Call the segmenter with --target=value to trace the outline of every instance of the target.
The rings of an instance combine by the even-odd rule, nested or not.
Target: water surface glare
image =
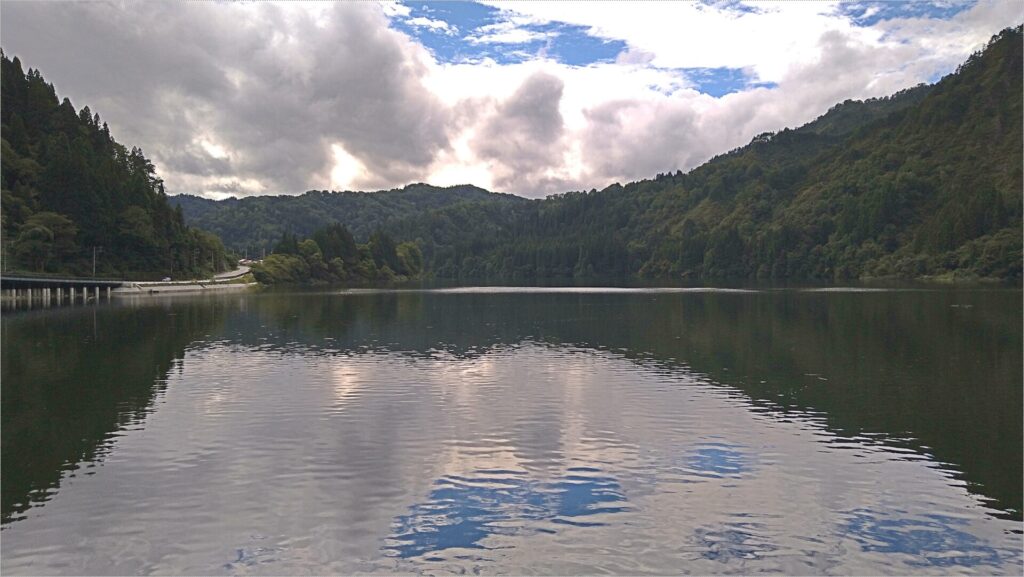
[[[4,315],[2,339],[2,571],[6,574],[526,573],[531,574],[1022,574],[1020,290],[832,291],[525,290],[490,287],[435,291],[355,291],[126,300],[105,306]]]

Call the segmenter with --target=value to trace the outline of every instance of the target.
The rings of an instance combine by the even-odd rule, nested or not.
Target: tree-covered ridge
[[[138,148],[128,149],[111,138],[108,126],[86,106],[77,112],[68,99],[59,100],[52,84],[48,84],[37,69],[24,72],[20,60],[2,55],[0,120],[2,124],[2,235],[4,271],[57,272],[78,275],[92,275],[94,254],[97,275],[136,276],[194,276],[222,270],[226,263],[225,250],[217,237],[186,225],[181,211],[171,207],[154,167]]]
[[[639,276],[655,278],[785,278],[826,279],[941,276],[1020,279],[1022,255],[1022,33],[1019,27],[1002,31],[985,48],[935,85],[914,87],[885,98],[842,102],[806,126],[758,135],[750,144],[719,156],[687,173],[661,174],[652,179],[585,192],[572,192],[532,201],[466,187],[440,189],[419,185],[382,193],[308,193],[300,197],[268,197],[217,202],[182,197],[187,215],[195,209],[196,220],[233,239],[256,239],[266,247],[288,230],[306,237],[329,222],[341,221],[362,241],[379,227],[397,240],[412,241],[422,250],[425,273],[444,278],[498,278],[521,280],[576,276]]]
[[[841,136],[846,135],[868,125],[872,122],[918,104],[931,92],[933,85],[919,84],[917,86],[899,91],[887,97],[873,98],[862,101],[849,99],[832,107],[828,112],[810,123],[796,129],[799,132],[806,132],[825,135]]]
[[[216,201],[190,195],[172,196],[171,202],[181,207],[187,222],[219,235],[229,248],[253,257],[271,249],[284,233],[307,237],[318,229],[336,222],[348,228],[357,239],[365,240],[378,228],[390,221],[459,203],[484,201],[509,206],[528,202],[520,197],[495,194],[474,186],[464,185],[441,188],[423,184],[412,184],[400,189],[370,193],[358,192],[337,192],[313,190],[298,196],[257,196]]]
[[[757,136],[749,145],[720,156],[686,174],[679,172],[598,191],[566,193],[504,211],[489,210],[485,205],[448,207],[389,225],[396,238],[415,239],[424,251],[427,269],[445,277],[497,277],[532,279],[555,276],[630,275],[665,278],[822,278],[953,276],[1019,279],[1021,275],[1022,36],[1020,27],[1003,31],[955,72],[934,86],[913,88],[886,99],[844,103],[802,128]]]
[[[314,232],[312,236],[299,242],[297,235],[285,233],[273,249],[273,253],[252,267],[253,273],[258,282],[265,285],[286,284],[320,284],[343,283],[366,284],[382,282],[401,282],[419,277],[422,271],[423,261],[422,253],[415,243],[407,242],[398,244],[387,234],[379,230],[371,234],[367,244],[357,244],[353,236],[343,224],[333,223]]]

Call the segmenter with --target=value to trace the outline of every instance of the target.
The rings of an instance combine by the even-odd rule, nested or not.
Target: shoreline
[[[202,292],[235,291],[247,289],[257,286],[257,282],[243,283],[230,283],[226,282],[216,283],[190,282],[178,282],[173,284],[167,283],[130,283],[118,288],[112,289],[111,294],[117,297],[147,295],[159,295]]]

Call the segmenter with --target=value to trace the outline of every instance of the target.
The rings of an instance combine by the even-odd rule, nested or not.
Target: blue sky
[[[838,13],[848,16],[859,26],[872,26],[880,22],[887,20],[910,18],[938,19],[946,20],[972,7],[976,2],[972,0],[936,2],[911,0],[891,1],[858,2],[840,3],[837,9]]]
[[[422,2],[185,2],[157,0],[143,3],[6,2],[0,27],[5,52],[42,71],[63,98],[98,111],[117,139],[144,148],[171,192],[215,197],[301,193],[307,190],[380,190],[422,181],[442,186],[466,184],[533,197],[606,186],[692,168],[725,151],[747,144],[756,134],[804,125],[843,100],[878,97],[947,75],[1001,30],[1024,21],[1024,3],[1017,0],[850,2],[729,0],[722,2]]]
[[[471,62],[489,58],[501,64],[521,62],[540,56],[545,56],[569,65],[582,65],[611,62],[628,47],[623,40],[601,38],[588,34],[586,27],[562,22],[552,22],[522,25],[516,28],[536,35],[531,39],[519,42],[477,42],[473,40],[487,35],[486,27],[505,22],[501,9],[473,2],[404,3],[410,10],[408,17],[393,20],[393,26],[422,42],[442,62]],[[443,22],[449,27],[441,28],[410,24],[422,18]]]
[[[474,63],[489,59],[499,64],[513,64],[541,58],[572,66],[612,63],[630,47],[625,39],[598,36],[587,26],[561,21],[527,22],[507,27],[506,32],[514,28],[520,40],[511,35],[499,41],[493,37],[493,29],[512,22],[509,11],[515,11],[516,5],[510,2],[501,7],[474,2],[452,1],[448,2],[399,2],[409,13],[392,19],[392,27],[418,40],[442,63]],[[976,0],[934,2],[909,0],[899,1],[886,1],[838,3],[834,13],[846,18],[856,27],[870,27],[887,20],[913,18],[946,20],[973,6]],[[678,76],[689,86],[703,93],[716,97],[757,87],[774,87],[777,83],[761,80],[748,68],[720,66],[662,69]],[[706,9],[744,14],[757,14],[764,9],[755,2],[729,0],[720,2],[700,2]]]

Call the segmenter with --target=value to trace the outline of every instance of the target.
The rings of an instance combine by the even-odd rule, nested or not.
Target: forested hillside
[[[316,230],[336,222],[345,226],[357,240],[364,241],[378,228],[387,222],[458,204],[484,201],[502,206],[526,203],[525,199],[512,195],[499,195],[468,185],[443,188],[422,184],[413,184],[400,189],[370,193],[354,192],[309,191],[299,196],[258,196],[239,199],[231,198],[218,202],[190,195],[172,196],[171,202],[181,206],[187,222],[219,235],[226,245],[236,251],[254,256],[261,254],[264,249],[269,252],[285,233],[307,238]]]
[[[307,193],[300,197],[251,198],[218,202],[181,198],[187,216],[232,240],[231,246],[266,246],[280,239],[283,229],[305,236],[328,222],[341,221],[362,241],[379,226],[397,241],[413,241],[422,250],[425,273],[446,278],[501,278],[519,280],[575,276],[639,276],[655,278],[775,278],[828,279],[925,276],[1020,279],[1022,255],[1022,33],[1020,27],[1003,31],[953,73],[932,86],[917,86],[886,98],[843,102],[815,121],[799,128],[756,136],[750,144],[720,156],[685,174],[678,172],[643,181],[529,201],[469,187],[442,190],[419,185],[382,193]]]
[[[68,99],[58,100],[54,87],[43,79],[38,70],[23,71],[20,59],[2,56],[0,119],[2,123],[2,239],[4,272],[21,271],[92,275],[94,259],[96,275],[131,276],[135,278],[204,275],[224,268],[226,261],[224,247],[215,236],[185,225],[181,211],[171,207],[152,165],[138,148],[128,149],[111,138],[107,125],[86,106],[77,112]]]
[[[273,247],[273,253],[254,265],[252,271],[257,281],[264,285],[285,284],[330,284],[334,283],[369,284],[380,282],[400,282],[418,278],[422,270],[422,253],[414,242],[397,243],[389,236],[378,230],[371,234],[367,243],[357,244],[352,234],[343,224],[335,223],[314,231],[312,236],[299,241],[298,237],[292,234],[285,234],[279,243]]]
[[[1021,277],[1022,150],[1022,36],[1020,27],[997,34],[986,48],[934,86],[920,86],[885,99],[843,103],[803,128],[758,136],[748,145],[716,158],[686,174],[676,173],[598,191],[567,193],[502,212],[481,205],[444,209],[389,225],[388,230],[398,239],[415,239],[423,250],[427,270],[444,277],[500,277],[526,279],[558,276],[631,275],[664,278],[823,278],[954,276],[1017,279]]]

